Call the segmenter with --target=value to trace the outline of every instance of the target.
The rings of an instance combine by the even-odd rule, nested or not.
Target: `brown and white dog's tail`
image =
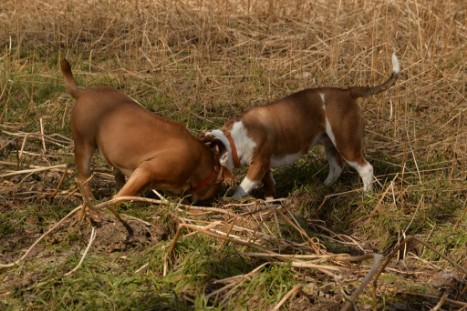
[[[67,91],[73,98],[77,99],[79,91],[79,90],[74,80],[70,64],[69,63],[66,59],[62,59],[61,64],[60,62],[61,69],[64,79],[65,84]]]
[[[392,55],[392,64],[393,70],[391,75],[388,80],[386,80],[383,84],[372,87],[355,87],[349,88],[351,94],[355,97],[361,97],[373,95],[377,94],[386,90],[393,86],[397,80],[399,76],[400,72],[400,66],[399,61],[394,51]]]

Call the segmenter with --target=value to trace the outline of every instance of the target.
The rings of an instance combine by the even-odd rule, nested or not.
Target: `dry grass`
[[[379,279],[375,290],[366,289],[358,298],[359,308],[394,308],[405,299],[404,308],[417,310],[435,307],[440,300],[446,310],[465,308],[466,285],[461,271],[441,257],[447,255],[464,268],[466,263],[467,93],[467,4],[458,0],[328,1],[276,0],[180,1],[144,0],[122,1],[4,1],[0,3],[0,213],[0,263],[12,262],[46,230],[82,202],[73,180],[75,172],[68,122],[72,100],[65,94],[58,65],[62,56],[70,59],[79,85],[84,87],[105,84],[117,87],[157,113],[184,123],[194,133],[216,127],[249,107],[262,104],[307,87],[377,84],[390,74],[390,55],[394,49],[401,61],[402,73],[396,85],[385,93],[361,101],[367,124],[365,136],[367,155],[374,166],[379,185],[373,194],[362,195],[357,174],[349,170],[335,186],[322,187],[326,169],[321,150],[276,173],[279,194],[288,199],[274,205],[241,203],[220,199],[201,215],[194,214],[195,207],[180,208],[173,199],[170,203],[141,203],[124,208],[125,212],[149,221],[153,229],[140,228],[142,238],[147,232],[152,238],[138,240],[137,246],[124,251],[115,239],[104,245],[115,226],[98,229],[93,247],[80,270],[66,278],[63,274],[75,267],[89,240],[90,225],[69,223],[42,241],[24,265],[0,269],[0,305],[13,309],[95,308],[138,309],[137,300],[147,309],[191,307],[209,309],[279,308],[293,310],[336,309],[349,306],[348,299],[371,269],[370,262],[351,264],[338,253],[357,255],[377,253],[387,256],[406,235],[414,235],[438,249],[432,253],[413,239],[399,252],[404,264],[390,266]],[[97,161],[93,189],[101,199],[108,199],[113,192],[110,174],[103,162]],[[86,281],[98,274],[103,288],[91,287]],[[175,257],[163,259],[172,244]],[[145,289],[158,295],[129,294]],[[200,254],[190,257],[197,251],[214,252],[218,255]],[[453,277],[435,276],[452,271]],[[162,223],[164,234],[154,231]],[[70,299],[69,291],[81,293]],[[101,249],[112,249],[112,257]],[[167,298],[173,291],[178,298]]]

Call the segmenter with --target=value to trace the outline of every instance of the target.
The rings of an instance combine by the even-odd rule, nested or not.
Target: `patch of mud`
[[[166,228],[159,224],[148,224],[138,220],[130,219],[125,219],[125,221],[132,231],[131,235],[122,223],[116,219],[113,215],[107,214],[103,215],[100,215],[100,222],[94,222],[97,231],[96,233],[96,237],[93,243],[93,251],[109,252],[124,251],[130,249],[141,250],[160,241],[167,239],[167,235]],[[83,234],[91,234],[91,229],[89,225],[87,229],[83,231]]]
[[[160,241],[167,239],[167,233],[166,228],[162,225],[153,223],[149,224],[139,220],[131,219],[125,219],[125,221],[132,231],[131,237],[125,226],[112,215],[103,213],[99,215],[99,219],[92,222],[96,230],[96,236],[92,246],[93,252],[111,252],[124,251],[130,249],[141,250]],[[84,239],[89,239],[93,227],[86,223],[84,228],[75,228],[79,230]],[[84,225],[75,224],[75,226],[82,226]]]
[[[299,295],[293,299],[289,306],[288,310],[293,311],[320,311],[324,310],[331,311],[336,311],[341,309],[343,305],[342,300],[340,295],[330,295],[325,293],[321,291],[318,291],[313,294]]]
[[[433,275],[429,283],[431,285],[439,291],[447,294],[455,299],[463,301],[467,301],[467,294],[466,290],[467,286],[467,280],[455,271],[446,272],[444,271],[439,271]]]
[[[108,253],[120,251],[125,251],[130,249],[140,251],[151,245],[167,239],[167,232],[165,226],[158,224],[146,224],[141,221],[130,219],[126,221],[133,231],[133,235],[130,238],[126,229],[113,215],[100,215],[100,223],[94,223],[96,230],[96,236],[91,248],[93,253]],[[92,227],[88,220],[81,222],[74,220],[66,222],[54,232],[45,237],[43,241],[35,246],[24,261],[35,260],[50,263],[63,263],[66,257],[78,249],[82,248],[84,243],[88,243],[91,233]],[[38,239],[42,232],[29,233],[24,230],[18,229],[7,238],[0,241],[0,263],[5,264],[11,263],[18,259],[24,252],[28,248]],[[67,243],[76,244],[68,251],[52,252],[46,251],[48,246],[62,243],[65,239]],[[77,239],[68,240],[67,235],[71,233],[75,233],[79,235],[78,239],[83,242],[81,244]]]

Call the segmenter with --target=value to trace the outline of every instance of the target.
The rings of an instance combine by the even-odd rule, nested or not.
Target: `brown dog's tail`
[[[72,97],[76,99],[78,96],[79,90],[74,80],[70,64],[69,63],[66,59],[62,59],[61,64],[60,62],[61,68],[61,69],[64,79],[65,84],[67,91]]]
[[[400,72],[400,65],[397,57],[394,52],[392,55],[392,64],[393,70],[391,75],[388,80],[387,80],[382,84],[377,86],[371,87],[354,87],[348,89],[354,97],[361,97],[373,95],[377,94],[386,90],[390,88],[397,80],[399,76]]]

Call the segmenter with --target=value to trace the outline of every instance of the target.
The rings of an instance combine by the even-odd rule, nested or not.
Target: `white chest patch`
[[[242,121],[239,121],[234,123],[230,133],[235,143],[240,163],[240,165],[249,165],[252,160],[254,148],[258,145],[249,137],[247,128],[244,125]]]

